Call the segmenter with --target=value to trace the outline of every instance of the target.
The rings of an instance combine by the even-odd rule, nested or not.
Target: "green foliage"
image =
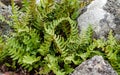
[[[12,14],[13,12],[12,18],[12,22],[8,24],[10,24],[11,28],[13,28],[13,33],[11,33],[11,37],[7,37],[7,41],[3,44],[3,42],[4,41],[0,41],[0,46],[1,52],[0,58],[0,62],[8,58],[5,56],[10,56],[10,59],[11,57],[13,63],[12,64],[6,63],[6,65],[10,67],[16,68],[15,66],[16,64],[21,65],[21,66],[29,71],[34,70],[39,70],[39,74],[48,74],[52,71],[54,74],[59,75],[66,75],[72,72],[77,65],[78,65],[85,60],[95,55],[101,55],[108,59],[112,66],[120,73],[120,67],[119,63],[120,63],[119,53],[120,45],[115,39],[112,35],[111,31],[108,37],[108,40],[98,39],[93,39],[93,31],[91,26],[89,26],[87,30],[83,31],[79,36],[78,33],[78,29],[76,21],[76,19],[79,15],[78,10],[80,8],[81,4],[82,3],[77,0],[63,0],[59,3],[58,3],[53,0],[40,0],[40,4],[36,4],[36,0],[31,0],[28,2],[27,0],[23,0],[23,8],[19,10],[19,9],[12,0]],[[6,48],[1,48],[1,45],[3,46],[4,45],[5,47]]]
[[[6,55],[2,55],[4,54],[3,47],[4,49],[4,43],[2,37],[0,37],[0,55],[1,53],[0,58],[0,63],[2,61],[5,56]]]
[[[79,48],[74,46],[74,48],[70,45],[75,44],[76,44],[76,46],[79,46],[78,39],[79,38],[76,21],[74,21],[71,17],[72,14],[77,11],[77,7],[70,4],[78,4],[77,0],[73,1],[73,3],[71,3],[71,0],[67,0],[60,2],[62,3],[57,3],[51,0],[48,0],[44,2],[44,0],[41,0],[41,3],[38,5],[35,4],[35,0],[30,0],[32,1],[28,2],[25,0],[23,0],[23,6],[24,6],[20,11],[19,8],[12,2],[12,14],[13,12],[12,18],[13,22],[10,25],[12,29],[13,27],[14,32],[11,35],[11,37],[8,37],[6,44],[6,52],[7,50],[10,57],[11,57],[13,62],[17,62],[17,63],[29,71],[33,70],[34,69],[39,69],[40,67],[40,74],[46,74],[52,71],[57,75],[62,75],[69,74],[72,70],[73,72],[73,68],[70,64],[75,62],[76,65],[78,61],[79,60],[74,60],[75,55],[75,51],[74,53],[72,53],[72,50],[76,51]],[[70,9],[66,9],[67,7],[72,8]],[[66,2],[67,4],[67,5],[65,4]],[[68,51],[69,53],[69,54],[67,53]]]
[[[105,58],[107,58],[111,64],[118,73],[119,75],[120,73],[120,67],[119,62],[120,64],[120,57],[119,59],[120,55],[119,56],[120,52],[120,42],[119,42],[113,37],[112,32],[111,30],[110,33],[109,33],[107,41],[106,41],[102,39],[94,40],[94,44],[99,50],[100,48],[102,52],[103,50]]]
[[[4,63],[4,60],[8,58],[5,58],[9,55],[7,50],[6,49],[6,42],[4,41],[4,37],[0,36],[0,64]]]
[[[87,45],[83,47],[84,48],[86,49],[86,52],[84,54],[82,54],[82,57],[84,59],[85,57],[89,57],[89,58],[95,55],[101,55],[110,62],[110,64],[113,66],[114,69],[118,72],[118,74],[120,74],[120,70],[119,69],[120,69],[120,65],[119,64],[120,63],[120,58],[119,57],[120,57],[119,53],[120,53],[120,43],[119,42],[117,42],[117,40],[113,37],[113,35],[112,35],[112,31],[110,31],[107,40],[104,39],[103,38],[100,38],[100,39],[90,39],[90,37],[89,38],[87,38],[87,41],[84,41],[84,38],[83,38],[84,43],[81,44],[84,45],[84,43],[87,43]],[[89,42],[88,44],[87,42]],[[85,37],[86,38],[87,36]],[[90,39],[90,40],[89,40]],[[91,41],[91,42],[90,41]],[[84,50],[84,49],[83,50]]]

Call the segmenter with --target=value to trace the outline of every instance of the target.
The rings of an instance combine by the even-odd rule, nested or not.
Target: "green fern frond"
[[[62,72],[60,69],[59,65],[58,64],[58,60],[57,62],[58,59],[59,58],[52,55],[50,55],[48,54],[45,59],[47,63],[48,61],[47,67],[48,65],[48,69],[49,67],[52,71],[53,69],[53,72],[57,75],[65,75],[65,72]]]
[[[107,42],[106,41],[107,46],[106,47],[106,51],[105,49],[108,59],[115,60],[117,60],[117,53],[120,51],[118,51],[120,48],[120,44],[119,46],[116,40],[114,36],[113,38],[112,31],[110,31]]]
[[[39,49],[38,50],[39,53],[44,56],[45,55],[49,52],[49,49],[51,45],[52,40],[53,40],[51,35],[47,34],[46,34],[44,38],[44,42],[41,44]]]
[[[57,52],[61,54],[66,48],[65,45],[66,44],[64,40],[61,36],[54,35],[53,40],[53,41],[55,44]]]
[[[8,56],[8,52],[9,51],[5,50],[5,46],[6,44],[3,39],[4,38],[0,37],[0,63],[4,61],[2,60],[6,60],[4,59]]]

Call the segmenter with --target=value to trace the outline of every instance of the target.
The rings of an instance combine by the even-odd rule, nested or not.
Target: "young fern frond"
[[[45,24],[44,27],[45,31],[44,40],[43,44],[41,45],[39,50],[40,54],[42,54],[43,55],[48,53],[49,51],[50,45],[51,47],[51,42],[54,41],[54,43],[58,44],[58,42],[57,41],[61,39],[59,38],[57,38],[55,34],[55,28],[64,20],[66,20],[66,18],[62,18],[58,20],[55,20],[49,24]],[[41,52],[43,51],[46,53]],[[58,46],[57,44],[56,46]],[[60,47],[59,46],[59,48],[60,48]]]
[[[108,40],[106,42],[107,45],[106,46],[105,50],[104,50],[108,58],[109,59],[114,61],[117,60],[117,55],[119,51],[118,51],[120,48],[120,44],[119,46],[115,38],[112,34],[112,31],[110,31],[108,38]]]
[[[65,52],[66,48],[65,44],[66,44],[64,40],[61,36],[57,35],[59,36],[55,35],[54,34],[53,41],[55,43],[56,49],[58,53],[62,54],[64,50]]]
[[[46,53],[49,53],[49,49],[51,45],[52,40],[53,40],[51,35],[50,35],[46,33],[44,36],[44,42],[41,44],[39,49],[38,50],[39,53],[44,56],[48,54]]]
[[[13,18],[14,25],[19,25],[19,21],[18,16],[19,18],[19,11],[18,13],[19,8],[15,5],[14,0],[11,0],[12,6],[12,13],[15,15],[12,15],[12,20]]]

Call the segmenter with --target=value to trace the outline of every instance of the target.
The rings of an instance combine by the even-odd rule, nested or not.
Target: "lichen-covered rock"
[[[10,16],[12,15],[11,9],[12,11],[11,6],[1,5],[0,6],[0,17],[2,15],[5,19],[6,21],[10,21],[11,20]],[[9,24],[4,21],[0,20],[0,36],[9,36],[9,33],[12,31],[9,25],[7,25]]]
[[[112,30],[113,30],[114,35],[119,41],[120,39],[120,0],[96,0],[92,1],[86,8],[86,11],[78,17],[77,22],[78,20],[79,31],[81,32],[82,30],[86,30],[89,25],[91,25],[92,26],[95,33],[95,37],[96,36],[95,38],[101,38],[102,37],[106,39],[106,37],[111,29]]]
[[[76,68],[75,67],[75,71],[70,75],[118,75],[117,72],[115,72],[108,62],[103,59],[102,56],[95,56],[91,58],[92,59],[87,60],[81,64]]]
[[[114,31],[115,36],[119,41],[120,39],[120,0],[108,0],[105,6],[104,5],[104,10],[108,12],[115,17],[112,19],[112,21],[111,25],[110,25],[113,31]],[[109,20],[108,19],[108,21],[109,21]],[[110,24],[110,23],[109,22],[109,24]]]

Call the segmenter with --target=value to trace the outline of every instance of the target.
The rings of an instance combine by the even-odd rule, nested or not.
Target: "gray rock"
[[[95,0],[91,2],[86,8],[87,10],[82,14],[78,17],[78,20],[77,18],[80,33],[82,32],[80,31],[86,30],[90,24],[92,26],[96,36],[96,38],[100,38],[102,37],[106,39],[106,37],[111,29],[112,30],[113,30],[115,36],[119,41],[120,39],[120,0]]]
[[[0,5],[0,15],[4,16],[4,17],[6,21],[10,21],[11,20],[10,16],[12,15],[11,9],[12,11],[11,6]],[[12,31],[10,27],[7,22],[0,20],[0,36],[6,36],[7,35],[8,36],[11,31]]]
[[[70,75],[118,75],[117,72],[115,72],[108,62],[103,59],[102,56],[95,56],[91,58],[92,59],[87,60],[81,64],[76,68],[75,67],[75,71]]]

